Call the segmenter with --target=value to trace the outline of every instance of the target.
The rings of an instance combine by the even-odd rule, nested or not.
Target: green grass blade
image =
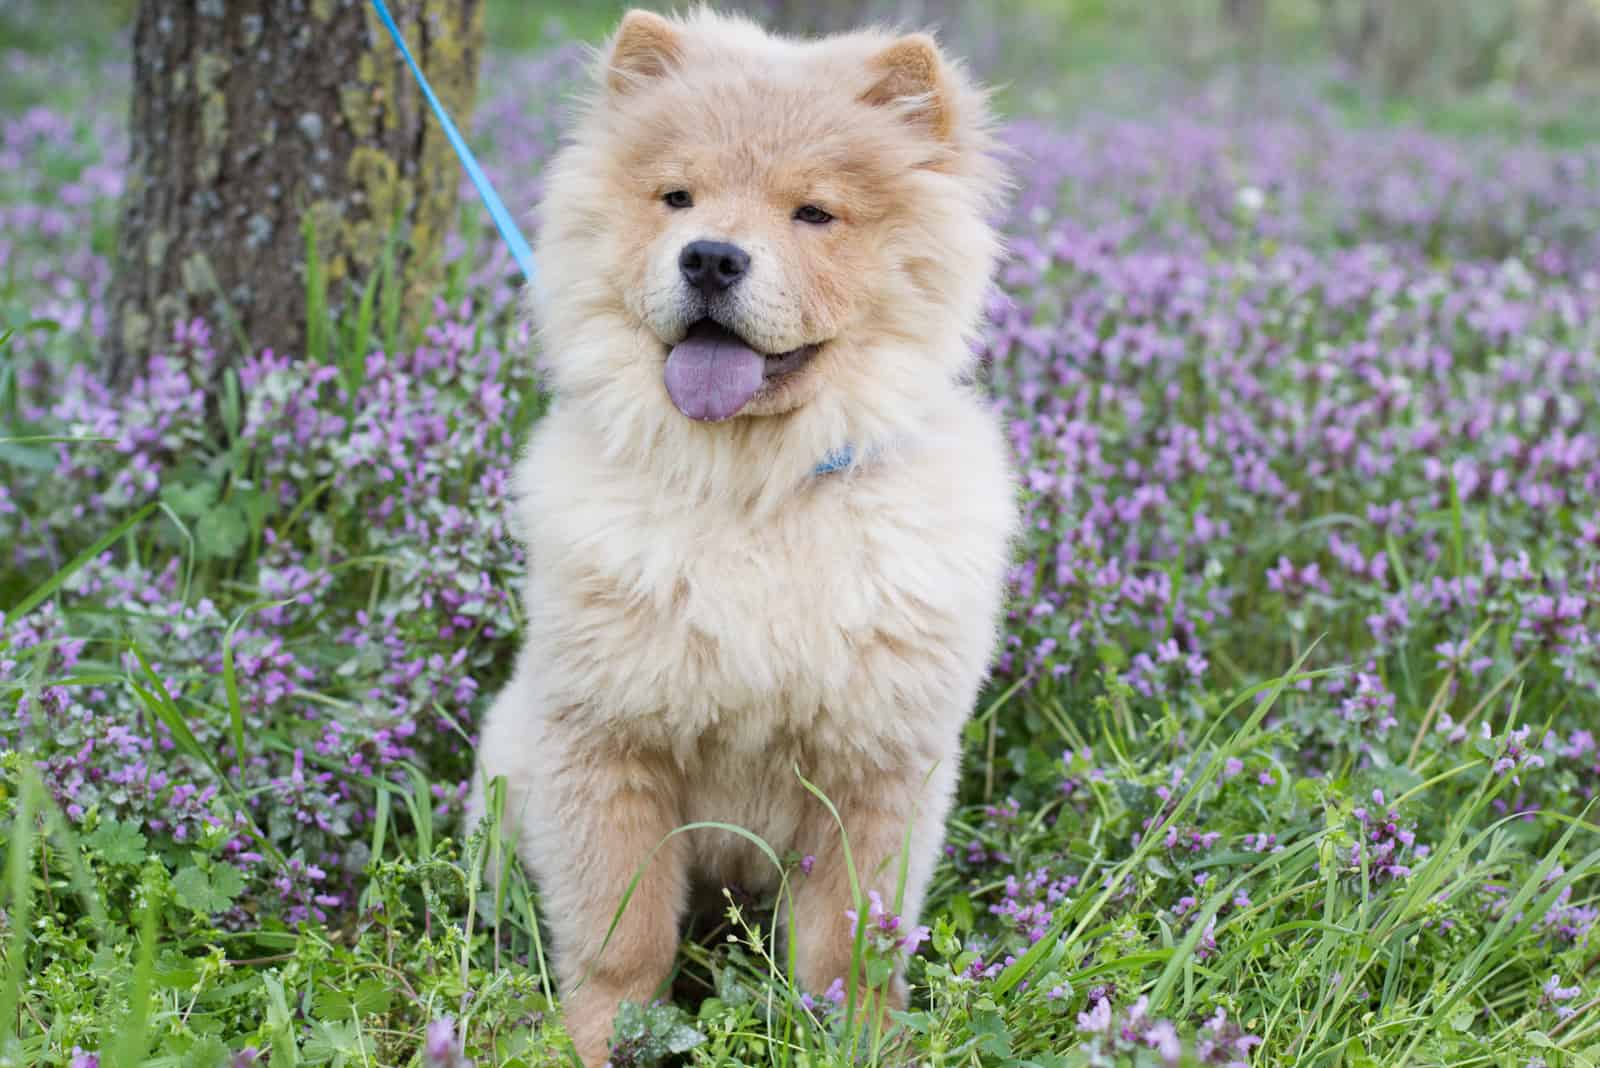
[[[1220,771],[1225,754],[1232,750],[1230,746],[1223,746],[1213,751],[1192,784],[1164,820],[1147,831],[1132,854],[1113,868],[1104,886],[1066,940],[1074,943],[1090,921],[1108,903],[1118,883],[1141,865],[1165,830],[1187,811],[1200,791]],[[1235,741],[1252,733],[1291,682],[1323,675],[1324,671],[1301,673],[1300,669],[1315,647],[1314,643],[1302,652],[1287,674],[1246,689],[1216,716],[1196,744],[1196,751],[1204,751],[1208,740],[1222,722],[1246,701],[1260,693],[1268,693],[1233,736]],[[997,995],[1004,995],[1016,986],[1064,934],[1073,914],[1072,910],[1062,909],[1043,936],[995,979],[994,988]]]
[[[306,359],[317,362],[324,362],[328,351],[328,334],[329,324],[325,268],[319,253],[317,227],[314,212],[305,212],[302,221],[302,232],[305,244],[305,275]]]
[[[108,1068],[136,1068],[144,1063],[149,1044],[150,1018],[152,1011],[151,1001],[157,933],[157,907],[159,896],[147,888],[146,903],[141,915],[139,943],[135,959],[126,1017],[116,1032],[117,1037]]]
[[[29,612],[49,597],[75,574],[150,515],[158,507],[158,502],[150,502],[133,513],[79,554],[5,613],[8,620],[13,620]]]
[[[4,964],[4,976],[0,983],[0,1044],[15,1035],[22,981],[26,966],[32,911],[30,876],[34,836],[34,813],[36,805],[36,790],[30,779],[24,779],[16,804],[16,813],[7,842],[6,883],[10,940]]]

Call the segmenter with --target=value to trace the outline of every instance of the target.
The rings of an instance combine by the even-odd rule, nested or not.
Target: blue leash
[[[386,27],[414,76],[490,214],[498,230],[529,283],[535,280],[537,272],[531,249],[469,147],[435,94],[405,43],[397,25],[384,0],[372,0],[374,9]],[[847,444],[829,452],[813,469],[813,475],[823,476],[848,469],[855,464],[854,448]]]
[[[398,47],[482,199],[500,233],[527,280],[533,282],[537,274],[534,258],[530,247],[463,138],[435,94],[409,50],[384,0],[372,0],[373,6]]]

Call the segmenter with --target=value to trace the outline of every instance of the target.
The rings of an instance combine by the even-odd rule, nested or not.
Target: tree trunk
[[[351,301],[379,262],[392,225],[403,226],[396,250],[411,286],[421,287],[437,274],[443,237],[452,220],[462,172],[398,50],[365,0],[140,0],[135,24],[132,147],[112,291],[108,370],[113,383],[135,377],[152,351],[168,342],[175,321],[196,315],[210,320],[231,355],[244,346],[300,357],[307,345],[307,248],[314,235],[330,313]],[[483,36],[481,0],[388,0],[409,47],[458,125],[467,130]]]
[[[1268,25],[1266,0],[1223,0],[1221,10],[1221,20],[1234,47],[1243,50],[1247,63],[1245,72],[1253,87],[1258,85],[1261,64],[1267,51],[1267,33]]]
[[[1383,30],[1383,14],[1378,0],[1364,0],[1362,7],[1355,45],[1358,64],[1363,68],[1368,67],[1370,59],[1378,49]]]
[[[1222,0],[1222,15],[1224,23],[1234,32],[1241,35],[1254,35],[1259,31],[1265,21],[1266,9],[1265,0]]]

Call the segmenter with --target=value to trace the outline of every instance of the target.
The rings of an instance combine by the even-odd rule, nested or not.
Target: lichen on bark
[[[439,253],[456,206],[459,171],[450,148],[392,42],[366,0],[241,0],[223,5],[141,0],[135,21],[131,159],[111,302],[108,368],[113,381],[127,381],[170,337],[174,319],[200,316],[211,320],[236,356],[245,345],[299,356],[306,340],[304,219],[313,220],[333,314],[357,296],[378,265],[392,224],[404,227],[399,260],[412,295],[432,287],[441,268]],[[482,0],[389,0],[409,47],[459,126],[468,129],[483,39]]]

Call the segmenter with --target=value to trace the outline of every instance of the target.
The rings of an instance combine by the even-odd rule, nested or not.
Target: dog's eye
[[[796,220],[815,225],[821,225],[832,221],[834,217],[822,209],[814,205],[807,204],[797,209],[794,216]]]
[[[663,195],[663,200],[670,208],[679,209],[691,207],[693,203],[690,193],[685,190],[672,190]]]

